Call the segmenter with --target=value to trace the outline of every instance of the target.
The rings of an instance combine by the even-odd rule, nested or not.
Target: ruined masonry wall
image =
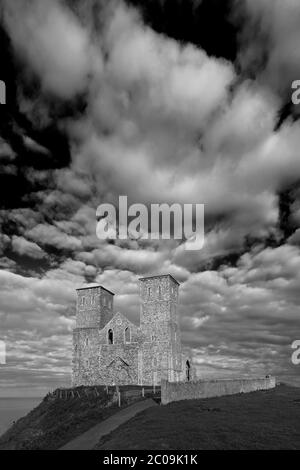
[[[276,385],[275,377],[269,377],[246,379],[225,379],[205,381],[171,383],[165,380],[162,381],[161,386],[161,400],[162,404],[167,404],[171,402],[189,399],[196,399],[244,393],[260,390],[266,390],[274,388]]]

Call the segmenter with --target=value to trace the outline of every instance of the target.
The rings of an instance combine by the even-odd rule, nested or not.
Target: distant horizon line
[[[1,396],[0,394],[0,399],[20,399],[20,398],[24,399],[28,399],[43,398],[45,397],[45,395],[37,396],[12,396],[14,397],[10,396]]]

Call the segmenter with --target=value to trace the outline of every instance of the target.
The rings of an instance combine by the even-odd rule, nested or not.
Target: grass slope
[[[0,437],[0,450],[5,449],[25,449],[32,450],[57,449],[98,423],[120,410],[116,403],[108,407],[108,401],[105,389],[98,391],[100,396],[85,395],[82,387],[81,397],[66,400],[56,398],[50,400],[46,397],[39,405],[23,418],[19,419],[13,426]],[[128,405],[125,401],[124,407]]]
[[[166,450],[242,449],[300,449],[300,389],[282,385],[272,390],[255,392],[244,394],[197,400],[176,402],[144,411],[101,440],[95,449],[119,450],[129,449]]]

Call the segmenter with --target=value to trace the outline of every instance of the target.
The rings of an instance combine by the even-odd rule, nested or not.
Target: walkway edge
[[[58,450],[89,450],[93,449],[102,437],[108,434],[139,413],[158,404],[153,399],[147,399],[133,404],[121,410],[100,423],[94,426],[79,436],[69,442]]]

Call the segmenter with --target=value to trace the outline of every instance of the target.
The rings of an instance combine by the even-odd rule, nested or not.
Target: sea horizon
[[[7,431],[10,426],[14,424],[17,420],[23,417],[39,404],[43,397],[38,397],[0,397],[0,436]]]

